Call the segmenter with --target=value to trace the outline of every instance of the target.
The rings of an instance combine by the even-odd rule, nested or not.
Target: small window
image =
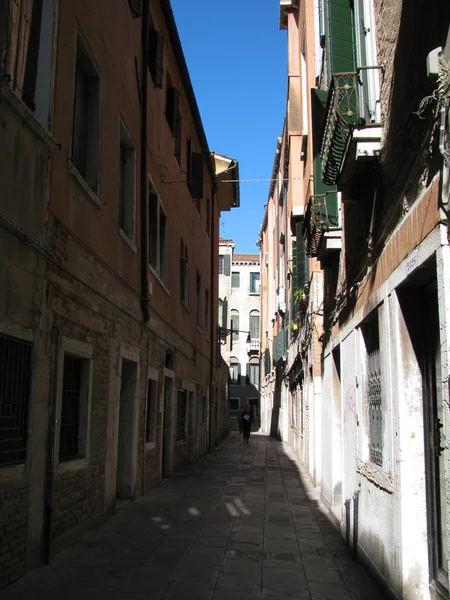
[[[240,380],[240,365],[239,361],[236,357],[232,357],[230,360],[230,371],[231,383],[234,384],[239,384]]]
[[[100,121],[100,80],[93,62],[82,40],[78,36],[77,45],[75,91],[72,142],[72,162],[78,172],[94,192],[98,193],[98,168]]]
[[[157,382],[149,378],[147,385],[147,393],[146,416],[146,424],[145,437],[146,443],[152,443],[156,441],[156,426],[157,404]]]
[[[197,269],[196,274],[196,326],[201,327],[202,304],[201,299],[202,293],[201,274]]]
[[[240,402],[239,398],[230,398],[229,401],[230,407],[230,411],[238,411],[240,406]]]
[[[203,197],[203,155],[200,153],[193,152],[191,139],[187,139],[187,153],[186,157],[187,163],[187,185],[192,198],[197,200],[197,209],[200,213],[200,202]]]
[[[121,122],[120,129],[120,145],[119,152],[120,156],[119,169],[119,226],[128,239],[134,243],[135,237],[135,148],[128,133]]]
[[[167,283],[168,276],[167,267],[167,217],[159,197],[153,185],[150,182],[149,203],[149,258],[151,266],[163,282]]]
[[[28,432],[28,412],[31,378],[32,343],[7,336],[0,335],[0,466],[24,463],[26,459]]]
[[[187,247],[184,243],[181,237],[180,244],[180,298],[181,302],[187,306],[189,305],[189,262],[188,251]]]
[[[260,273],[255,272],[251,272],[253,273],[250,273],[250,293],[255,294],[259,294],[260,292]]]
[[[248,364],[248,373],[249,383],[255,387],[259,387],[260,369],[259,362],[259,358],[251,358]]]
[[[204,395],[201,395],[200,408],[200,420],[201,424],[205,424],[206,420],[207,405],[206,400],[206,395],[202,394]]]
[[[236,309],[232,309],[234,310],[231,310],[231,320],[232,338],[232,342],[235,343],[239,341],[239,313]]]
[[[240,286],[240,272],[232,272],[232,288],[239,288]]]
[[[250,336],[251,340],[260,340],[260,313],[256,310],[252,310],[249,315],[249,320]]]
[[[187,403],[187,390],[178,390],[177,395],[177,409],[176,432],[176,442],[184,442],[186,439],[186,425]]]
[[[224,255],[219,255],[219,275],[223,275],[224,273]]]
[[[147,63],[153,82],[156,87],[162,88],[163,84],[163,60],[164,38],[161,32],[150,27],[149,34],[148,60]]]
[[[176,129],[179,116],[179,92],[176,88],[172,86],[171,81],[169,75],[167,77],[166,100],[165,113],[166,119],[172,134],[175,134]]]
[[[369,448],[370,460],[376,464],[382,466],[383,462],[383,418],[381,368],[380,347],[378,317],[377,311],[375,311],[375,316],[362,326],[362,330],[366,353],[366,398],[368,414],[369,428]]]
[[[85,457],[87,450],[87,431],[88,409],[89,379],[89,359],[66,353],[64,356],[60,422],[59,439],[59,461],[61,462]]]

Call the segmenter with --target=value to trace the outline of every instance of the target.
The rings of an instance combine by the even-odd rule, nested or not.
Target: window
[[[189,305],[189,268],[188,249],[181,238],[180,245],[180,298],[181,302],[187,306]]]
[[[187,403],[187,390],[178,390],[177,395],[177,408],[176,431],[176,442],[184,442],[186,439],[186,425]]]
[[[120,142],[119,153],[120,157],[119,168],[119,227],[131,242],[135,242],[135,148],[128,133],[122,123],[120,125]]]
[[[148,59],[147,63],[153,82],[156,87],[162,88],[163,82],[163,61],[164,39],[162,33],[151,27],[149,31],[148,50]]]
[[[11,2],[4,0],[0,5],[0,66],[3,75],[3,67],[6,66],[6,73],[9,77],[12,89],[33,113],[42,126],[48,129],[52,72],[53,38],[53,28],[55,11],[54,0],[32,0]],[[9,53],[4,56],[3,49],[8,49]],[[9,22],[9,36],[7,30]],[[10,10],[10,18],[7,17]]]
[[[158,386],[157,381],[151,380],[153,379],[148,379],[147,386],[146,420],[145,439],[146,443],[152,443],[156,441],[156,427],[157,405],[157,388]]]
[[[149,203],[149,257],[151,266],[163,282],[167,283],[167,217],[159,197],[153,185],[150,182]]]
[[[248,364],[248,372],[249,382],[250,384],[256,386],[254,387],[259,387],[259,373],[260,375],[259,359],[257,358],[251,358]]]
[[[232,342],[234,343],[239,341],[239,313],[237,310],[233,309],[232,311],[231,309],[231,320],[232,338]]]
[[[251,340],[260,340],[260,315],[258,310],[254,310],[250,312],[249,319],[250,336]]]
[[[239,288],[240,286],[240,272],[232,272],[232,288]]]
[[[77,44],[75,91],[73,124],[72,141],[72,163],[78,172],[94,192],[98,193],[98,167],[100,120],[100,80],[92,59],[80,37],[78,37]]]
[[[87,427],[89,383],[89,359],[66,353],[63,360],[63,370],[59,440],[59,461],[61,462],[85,457],[87,448]]]
[[[200,423],[203,424],[206,422],[206,412],[207,408],[206,399],[206,395],[202,394],[204,395],[201,395],[200,408]]]
[[[211,199],[207,197],[206,204],[206,231],[209,237],[211,234]]]
[[[142,9],[141,4],[141,0],[128,0],[129,5],[131,10],[134,17],[138,17],[141,16]]]
[[[379,336],[378,315],[376,314],[372,319],[363,325],[362,330],[365,345],[366,355],[366,398],[368,413],[369,455],[371,461],[378,465],[382,466],[383,458],[383,434],[382,411],[382,397],[380,347]]]
[[[240,403],[240,399],[238,398],[230,398],[229,401],[230,407],[230,411],[239,411]]]
[[[196,326],[201,327],[202,306],[201,303],[202,290],[201,279],[201,275],[197,269],[196,274]]]
[[[187,184],[192,198],[197,200],[197,209],[200,213],[200,201],[203,197],[203,155],[192,151],[192,142],[190,138],[187,141],[187,151],[186,155],[187,163]]]
[[[169,75],[167,75],[166,101],[165,108],[165,114],[166,120],[172,133],[175,134],[176,129],[179,116],[179,92],[176,88],[172,86],[171,80]]]
[[[205,291],[205,324],[206,334],[208,338],[210,336],[211,320],[211,315],[210,296],[210,292],[208,288],[206,286]]]
[[[239,361],[236,357],[232,357],[230,360],[230,372],[231,382],[234,384],[238,384],[240,380],[240,366]]]
[[[251,272],[253,273],[250,273],[250,293],[259,294],[260,292],[260,273],[255,272]]]
[[[0,465],[16,464],[25,462],[26,456],[28,432],[28,408],[30,391],[32,346],[31,342],[21,340],[6,336],[0,334]]]
[[[219,275],[223,275],[224,273],[224,255],[219,255]]]

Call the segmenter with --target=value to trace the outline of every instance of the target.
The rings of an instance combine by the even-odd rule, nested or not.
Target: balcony
[[[306,212],[303,230],[306,239],[305,250],[308,257],[317,257],[319,252],[319,246],[324,235],[328,232],[338,229],[339,225],[339,221],[336,210],[330,210],[329,204],[331,200],[335,201],[335,192],[330,192],[332,193],[315,195],[310,197]]]
[[[277,291],[277,312],[280,313],[284,314],[286,311],[286,291],[284,287],[279,287]]]
[[[261,344],[259,339],[251,339],[250,343],[248,344],[247,345],[247,351],[249,356],[258,355],[259,355],[260,351],[260,348]]]

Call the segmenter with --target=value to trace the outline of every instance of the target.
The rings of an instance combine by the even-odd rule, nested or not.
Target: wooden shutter
[[[226,297],[223,301],[222,310],[222,322],[221,327],[224,329],[228,328],[227,327],[227,313],[228,303]]]
[[[354,18],[352,4],[349,0],[327,0],[326,5],[326,44],[328,64],[328,83],[330,82],[333,73],[355,72],[355,51]]]
[[[128,0],[129,5],[132,13],[134,17],[138,17],[141,16],[142,7],[141,4],[141,0]]]
[[[192,198],[199,199],[203,199],[203,155],[200,153],[191,152],[191,161],[190,178],[189,187]]]
[[[230,256],[231,255],[228,254],[224,255],[224,275],[226,276],[230,276],[231,264]]]
[[[304,246],[303,225],[303,221],[299,220],[296,224],[296,248],[297,270],[297,289],[304,288],[309,281],[309,260],[305,253]]]
[[[161,32],[154,29],[149,29],[148,66],[155,86],[162,88],[163,82],[163,60],[164,38]]]
[[[166,119],[173,134],[176,132],[179,115],[179,91],[173,87],[167,88],[166,105]]]

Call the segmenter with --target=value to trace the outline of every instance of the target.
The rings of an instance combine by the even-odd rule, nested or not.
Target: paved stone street
[[[240,436],[233,431],[219,448],[196,465],[186,468],[143,497],[120,510],[102,527],[85,536],[80,543],[56,557],[50,566],[34,571],[2,593],[2,600],[104,600],[285,600],[289,599],[332,600],[382,600],[383,596],[362,568],[355,564],[345,543],[319,509],[313,489],[300,483],[298,467],[289,448],[277,441],[262,435],[252,435],[249,445],[244,445]]]

